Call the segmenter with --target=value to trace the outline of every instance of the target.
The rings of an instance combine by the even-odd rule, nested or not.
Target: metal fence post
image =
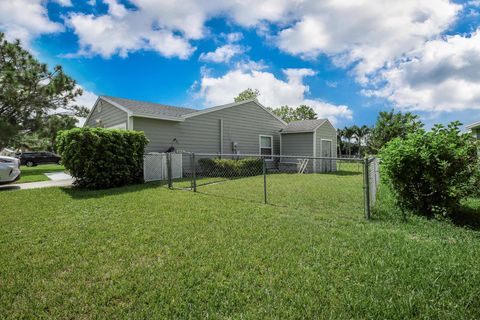
[[[367,220],[370,219],[371,214],[370,201],[370,191],[369,166],[369,162],[368,158],[364,158],[364,188],[365,208],[365,216]]]
[[[196,166],[195,153],[193,153],[191,154],[192,164],[192,169],[193,187],[193,191],[196,192],[197,192],[196,174]]]
[[[167,170],[168,182],[168,186],[171,190],[173,188],[172,175],[172,158],[171,153],[167,153]]]
[[[262,157],[263,169],[263,178],[264,196],[264,203],[267,204],[267,192],[266,175],[266,162],[265,157]]]

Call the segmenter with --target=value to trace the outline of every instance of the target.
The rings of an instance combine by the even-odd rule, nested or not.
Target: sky
[[[61,65],[85,92],[77,102],[92,107],[98,95],[107,95],[199,109],[231,102],[237,94],[247,88],[258,89],[261,94],[258,101],[269,107],[309,105],[314,108],[319,118],[328,118],[338,127],[350,125],[374,125],[378,112],[392,109],[417,113],[428,126],[458,120],[465,124],[480,120],[480,0],[463,1],[433,0],[264,0],[184,0],[180,1],[168,0],[0,0],[0,28],[10,40],[17,39],[41,61],[51,66]]]

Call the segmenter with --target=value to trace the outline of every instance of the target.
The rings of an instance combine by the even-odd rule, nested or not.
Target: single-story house
[[[480,139],[480,121],[473,123],[465,126],[471,133],[476,139]]]
[[[86,119],[85,126],[111,128],[143,131],[150,141],[147,147],[147,152],[185,151],[200,153],[244,154],[317,156],[336,157],[336,130],[327,119],[299,121],[288,124],[255,100],[250,100],[217,106],[200,110],[100,95]],[[320,170],[321,166],[313,163],[307,170]]]

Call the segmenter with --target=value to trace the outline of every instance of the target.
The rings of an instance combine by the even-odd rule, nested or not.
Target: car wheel
[[[27,161],[26,164],[27,167],[33,167],[35,165],[34,162],[30,161]]]

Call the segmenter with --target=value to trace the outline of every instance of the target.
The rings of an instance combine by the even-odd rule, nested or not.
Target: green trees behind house
[[[408,134],[416,132],[423,128],[423,124],[420,120],[418,116],[408,112],[404,113],[392,111],[384,111],[379,113],[369,141],[369,146],[371,153],[377,154],[382,148],[385,145],[390,141],[396,138],[405,138]]]

